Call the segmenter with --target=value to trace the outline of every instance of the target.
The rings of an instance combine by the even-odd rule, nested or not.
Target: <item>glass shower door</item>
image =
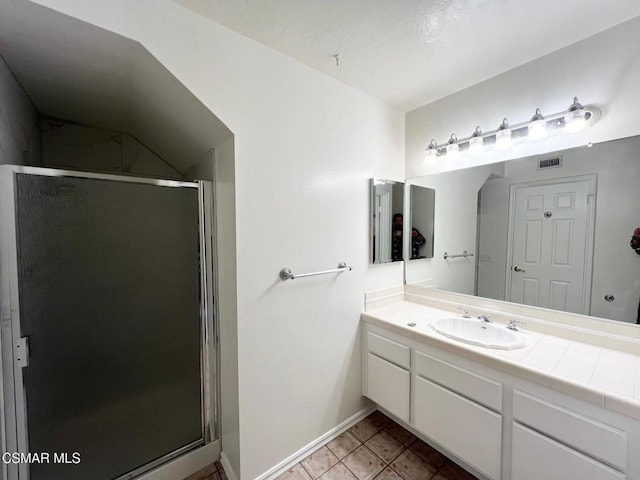
[[[15,282],[18,294],[18,308],[12,313],[14,345],[29,351],[22,359],[15,357],[18,448],[33,453],[49,453],[49,460],[19,466],[21,480],[27,471],[30,480],[109,480],[126,477],[205,442],[203,373],[204,329],[201,314],[199,212],[199,192],[197,183],[119,181],[115,176],[107,179],[14,172],[13,183],[15,203]],[[21,437],[20,409],[24,408],[25,430]]]

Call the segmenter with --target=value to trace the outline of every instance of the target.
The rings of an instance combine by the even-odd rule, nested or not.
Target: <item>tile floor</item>
[[[472,480],[476,478],[464,470],[377,410],[366,418],[322,447],[278,477],[276,480],[463,480]]]
[[[216,462],[210,465],[199,471],[191,475],[183,480],[229,480],[220,462]]]

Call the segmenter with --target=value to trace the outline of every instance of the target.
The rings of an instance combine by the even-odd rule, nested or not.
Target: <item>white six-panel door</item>
[[[592,247],[593,208],[590,202],[595,189],[595,178],[579,177],[549,184],[521,185],[512,185],[511,225],[511,251],[507,266],[507,300],[523,304],[577,313],[588,313],[589,305],[588,296]]]

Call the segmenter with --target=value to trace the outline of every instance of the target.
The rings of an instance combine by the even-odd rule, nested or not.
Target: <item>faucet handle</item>
[[[466,307],[457,307],[458,310],[462,310],[462,317],[465,318],[471,318],[469,311],[470,310]]]
[[[506,327],[507,328],[511,330],[518,331],[517,324],[519,324],[523,325],[527,323],[521,320],[511,319]]]

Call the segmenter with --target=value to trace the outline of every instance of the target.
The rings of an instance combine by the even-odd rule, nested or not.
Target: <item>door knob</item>
[[[513,267],[513,270],[516,272],[523,273],[526,271],[520,267],[516,265],[516,266]]]

